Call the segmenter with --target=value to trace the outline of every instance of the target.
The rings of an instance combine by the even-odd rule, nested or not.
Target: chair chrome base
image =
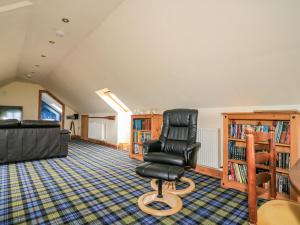
[[[175,181],[170,182],[168,181],[164,181],[162,188],[163,188],[163,191],[169,193],[181,196],[184,195],[191,193],[195,188],[195,183],[190,179],[185,177],[181,177],[180,180],[182,182],[188,183],[189,185],[187,188],[178,190],[176,189],[176,185]],[[158,190],[157,179],[152,179],[151,182],[151,186],[153,189],[154,190]]]
[[[160,198],[156,195],[158,195],[157,191],[154,191],[146,193],[139,197],[138,201],[138,205],[141,210],[146,213],[155,216],[167,216],[172,215],[176,213],[182,209],[182,200],[177,196],[173,194],[163,192],[163,194],[161,198]],[[172,209],[163,210],[159,210],[151,208],[147,205],[154,202],[161,202],[166,204]]]

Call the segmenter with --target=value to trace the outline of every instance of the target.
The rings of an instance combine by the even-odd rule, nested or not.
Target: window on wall
[[[130,128],[131,116],[132,112],[130,110],[116,95],[112,93],[109,89],[106,88],[95,92],[97,93],[96,94],[100,96],[110,107],[118,113],[118,139],[118,143],[129,143],[130,141]]]
[[[8,119],[15,119],[22,120],[23,108],[22,106],[0,106],[0,120],[3,119],[3,120]]]
[[[53,104],[54,105],[49,105],[47,102],[43,101],[42,101],[41,118],[43,120],[57,121],[61,122],[62,114],[61,116],[62,110],[57,105]]]
[[[60,122],[63,127],[64,123],[63,125],[64,120],[64,107],[65,107],[63,103],[49,92],[47,91],[40,91],[40,102],[39,119],[41,120],[56,121]]]
[[[108,89],[106,88],[103,89],[95,92],[105,101],[105,102],[117,112],[120,113],[131,113],[128,107],[114,94]]]

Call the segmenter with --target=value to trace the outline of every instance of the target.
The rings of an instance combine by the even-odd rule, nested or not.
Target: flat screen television
[[[0,119],[2,120],[9,119],[13,119],[22,120],[23,112],[23,107],[21,106],[0,106]]]

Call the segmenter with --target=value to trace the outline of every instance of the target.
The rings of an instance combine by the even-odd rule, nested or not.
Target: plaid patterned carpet
[[[183,209],[175,215],[167,217],[158,217],[148,216],[139,210],[137,203],[137,198],[146,192],[151,191],[150,180],[141,178],[135,174],[135,167],[140,162],[128,158],[126,153],[97,145],[79,141],[70,142],[70,152],[67,158],[43,160],[5,165],[0,165],[0,177],[1,181],[0,188],[0,224],[123,224],[247,224],[247,200],[244,194],[234,190],[226,190],[220,187],[220,180],[191,172],[186,173],[186,176],[192,178],[196,184],[196,191],[183,198]]]

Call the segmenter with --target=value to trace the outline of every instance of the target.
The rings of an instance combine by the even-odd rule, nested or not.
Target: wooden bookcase
[[[273,125],[275,128],[279,120],[282,123],[289,124],[289,141],[286,143],[276,143],[275,149],[277,153],[284,153],[289,154],[289,168],[295,164],[300,157],[300,114],[296,111],[279,111],[269,112],[260,111],[262,112],[244,113],[223,113],[223,151],[224,155],[223,158],[223,177],[221,183],[224,188],[231,188],[246,192],[247,190],[247,184],[237,181],[228,175],[237,170],[234,170],[229,166],[243,165],[242,168],[247,166],[246,160],[233,159],[229,155],[230,153],[232,157],[232,148],[229,154],[229,143],[235,147],[233,148],[245,148],[246,144],[245,139],[240,138],[233,138],[231,130],[235,131],[237,129],[231,127],[237,124],[237,126],[248,125],[265,127]],[[292,186],[290,184],[289,194],[282,192],[277,192],[277,199],[293,200],[297,200],[296,193]],[[276,176],[282,176],[288,179],[289,173],[289,169],[276,167]],[[261,188],[259,197],[268,198],[268,193],[267,189]],[[257,165],[257,168],[264,169],[268,169],[269,167],[265,165]],[[241,127],[239,127],[239,132],[241,132]]]
[[[143,160],[143,142],[147,140],[154,140],[159,138],[161,132],[162,122],[162,115],[160,114],[144,114],[142,115],[132,115],[131,122],[131,139],[129,156],[132,158],[138,159],[139,160]]]

